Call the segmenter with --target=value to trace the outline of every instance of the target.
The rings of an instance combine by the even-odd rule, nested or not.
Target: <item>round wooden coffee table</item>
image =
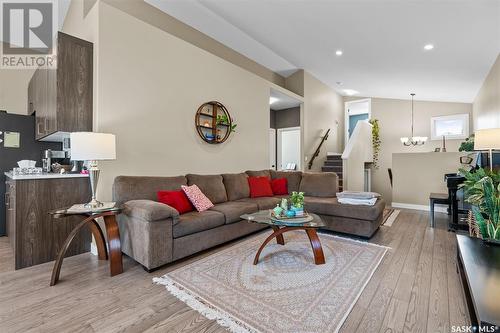
[[[270,211],[266,210],[263,210],[253,214],[245,214],[239,217],[253,223],[259,223],[268,225],[273,229],[273,233],[266,238],[256,253],[253,264],[257,266],[261,252],[268,243],[275,238],[278,244],[285,245],[283,234],[290,231],[301,230],[305,231],[309,238],[313,252],[315,264],[318,265],[325,264],[325,259],[320,240],[316,231],[320,227],[326,226],[319,216],[315,214],[308,214],[312,217],[312,221],[304,223],[296,223],[284,221],[278,221],[271,219]]]

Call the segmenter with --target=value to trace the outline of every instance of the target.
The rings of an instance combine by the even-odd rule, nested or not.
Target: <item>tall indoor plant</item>
[[[500,173],[487,170],[482,168],[472,171],[461,170],[461,174],[465,177],[465,181],[461,186],[464,190],[465,201],[471,204],[473,213],[480,232],[483,239],[496,241],[500,241]]]

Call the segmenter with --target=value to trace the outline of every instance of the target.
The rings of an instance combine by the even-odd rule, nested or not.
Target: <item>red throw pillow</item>
[[[273,194],[276,195],[287,195],[288,193],[287,182],[287,178],[279,178],[271,180],[271,185]]]
[[[186,195],[183,190],[177,191],[158,191],[157,194],[158,202],[166,204],[172,207],[177,210],[179,214],[183,214],[194,210],[193,206]]]
[[[250,198],[274,196],[273,195],[273,193],[270,180],[268,177],[262,176],[264,177],[248,177],[248,181],[250,189]]]

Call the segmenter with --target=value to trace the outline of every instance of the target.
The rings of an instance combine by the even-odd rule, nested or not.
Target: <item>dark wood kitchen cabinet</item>
[[[70,217],[63,219],[56,219],[49,215],[50,211],[61,208],[68,207],[76,203],[88,202],[91,198],[89,181],[87,177],[67,178],[33,179],[14,180],[8,177],[6,183],[7,188],[6,195],[7,235],[14,252],[15,262],[15,270],[51,261],[55,259],[66,238],[76,225],[81,222],[81,217]],[[66,257],[90,251],[91,234],[88,230],[84,230],[76,236],[67,252]]]
[[[37,140],[43,140],[50,141],[52,135],[59,132],[92,131],[93,95],[93,44],[89,42],[58,31],[56,46],[57,62],[57,69],[38,68],[29,82],[28,91],[28,114],[35,114],[36,120],[35,135]]]

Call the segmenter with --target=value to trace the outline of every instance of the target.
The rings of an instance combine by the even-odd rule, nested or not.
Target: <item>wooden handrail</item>
[[[319,155],[320,151],[320,149],[325,141],[327,140],[329,135],[330,129],[328,129],[322,139],[313,155],[310,160],[308,164],[308,169],[311,169],[314,161],[317,156]]]

